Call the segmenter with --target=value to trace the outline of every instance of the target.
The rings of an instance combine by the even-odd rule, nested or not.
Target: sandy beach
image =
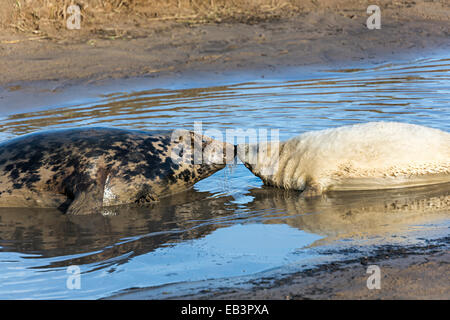
[[[73,85],[88,85],[116,79],[170,77],[193,72],[206,72],[219,75],[232,71],[249,72],[256,70],[277,70],[281,68],[321,65],[337,67],[354,63],[388,62],[399,57],[406,59],[415,57],[418,52],[432,52],[448,50],[450,46],[450,2],[446,0],[431,1],[421,0],[382,1],[379,5],[381,12],[381,29],[369,30],[365,22],[370,15],[366,10],[373,1],[359,0],[313,0],[309,1],[276,1],[252,15],[252,10],[218,14],[207,18],[196,11],[173,11],[170,15],[133,13],[124,9],[116,14],[95,14],[86,11],[80,30],[66,30],[62,21],[50,22],[17,23],[11,20],[13,7],[1,7],[0,14],[0,86],[14,103],[20,103],[22,88],[37,86],[48,81],[56,91],[69,88]],[[296,274],[269,287],[257,286],[253,289],[216,292],[187,297],[194,299],[450,299],[450,291],[448,274],[450,257],[447,238],[442,240],[440,246],[380,252],[364,261],[348,261]],[[383,271],[382,290],[367,290],[365,268],[372,263],[378,264]],[[146,299],[144,291],[121,298]],[[0,90],[0,105],[3,98]]]
[[[229,17],[223,21],[219,19],[204,22],[201,17],[186,19],[157,19],[127,14],[115,14],[112,20],[101,16],[94,22],[82,21],[80,30],[67,30],[62,23],[46,25],[39,30],[27,29],[23,31],[13,23],[4,26],[0,35],[0,84],[13,89],[20,83],[34,81],[73,81],[89,83],[112,78],[153,77],[196,71],[205,71],[219,73],[236,70],[243,71],[322,64],[337,65],[355,62],[388,61],[395,58],[412,56],[419,51],[434,51],[448,49],[450,33],[450,4],[446,1],[386,1],[380,4],[381,16],[381,29],[368,30],[366,21],[370,15],[366,11],[372,1],[343,0],[337,1],[322,0],[318,1],[302,1],[300,6],[279,3],[269,14],[247,12],[244,16]]]

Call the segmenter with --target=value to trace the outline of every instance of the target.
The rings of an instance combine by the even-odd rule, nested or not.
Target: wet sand
[[[448,273],[450,265],[449,237],[440,239],[434,244],[425,246],[409,247],[403,247],[385,246],[377,249],[371,256],[350,260],[324,264],[314,268],[293,274],[281,279],[260,279],[260,283],[250,289],[228,288],[205,290],[199,294],[176,297],[174,299],[215,300],[356,300],[450,300],[449,277]],[[378,266],[380,271],[380,288],[368,289],[367,282],[372,273],[367,273],[368,267],[373,265]],[[138,289],[133,291],[112,297],[114,299],[148,299],[146,289]],[[271,285],[264,284],[272,282]]]
[[[381,29],[368,30],[366,20],[370,15],[365,11],[372,2],[351,0],[306,2],[301,12],[295,13],[282,9],[277,16],[258,21],[246,20],[242,22],[200,23],[185,21],[143,21],[135,24],[127,23],[126,17],[118,18],[114,33],[104,25],[97,25],[95,29],[67,30],[54,30],[45,34],[21,33],[9,29],[3,30],[0,34],[0,85],[14,90],[18,83],[34,81],[50,81],[56,83],[53,88],[63,88],[69,82],[91,83],[114,78],[174,76],[184,72],[201,71],[224,73],[234,70],[244,71],[253,70],[274,70],[281,67],[320,65],[328,64],[333,66],[364,61],[388,61],[397,57],[413,57],[419,51],[432,51],[448,49],[450,44],[450,4],[445,0],[429,2],[424,0],[389,2],[381,5]]]
[[[355,299],[410,300],[420,299],[427,300],[450,300],[450,288],[448,284],[450,279],[448,273],[450,266],[450,253],[448,249],[438,248],[431,250],[419,248],[409,250],[385,248],[373,256],[353,262],[349,261],[337,264],[325,265],[317,269],[296,274],[289,278],[279,282],[275,286],[266,288],[258,288],[227,293],[219,293],[197,298],[218,299],[296,299],[301,300],[306,299],[357,300]],[[380,289],[368,289],[367,281],[371,274],[366,272],[369,265],[377,265],[380,269]]]

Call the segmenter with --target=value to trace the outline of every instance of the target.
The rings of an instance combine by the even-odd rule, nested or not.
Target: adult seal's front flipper
[[[74,199],[67,209],[66,214],[75,215],[84,215],[96,213],[100,213],[103,203],[103,190],[97,186],[93,186],[85,190],[77,192]]]

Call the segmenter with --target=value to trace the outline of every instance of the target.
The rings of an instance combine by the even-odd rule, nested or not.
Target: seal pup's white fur
[[[238,145],[238,156],[251,171],[269,185],[288,189],[303,190],[306,195],[314,195],[333,190],[355,190],[388,189],[450,182],[450,133],[435,129],[412,124],[389,122],[371,122],[317,131],[307,132],[284,142],[274,143]]]

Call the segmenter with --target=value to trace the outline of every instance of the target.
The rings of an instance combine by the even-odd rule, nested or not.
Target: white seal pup
[[[283,142],[277,142],[254,144],[242,144],[238,146],[238,156],[247,167],[267,185],[288,189],[301,190],[307,196],[314,196],[329,191],[388,189],[427,185],[450,182],[450,133],[436,129],[411,124],[391,122],[370,122],[370,123],[351,125],[323,130],[307,132]]]

